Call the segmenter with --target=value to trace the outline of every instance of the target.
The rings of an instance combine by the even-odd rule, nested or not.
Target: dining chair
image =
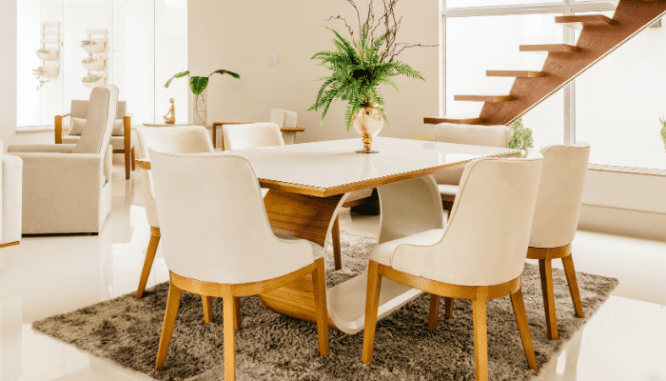
[[[276,123],[258,123],[254,124],[245,124],[223,125],[223,136],[225,144],[225,150],[233,150],[249,148],[254,148],[285,145],[281,131]],[[332,242],[334,257],[335,269],[342,269],[339,218],[336,216],[332,229]],[[348,197],[343,207],[351,207],[362,202],[363,199],[372,195],[372,188],[352,192]],[[264,195],[268,191],[263,191]]]
[[[164,321],[155,368],[160,371],[164,366],[183,290],[204,295],[206,299],[204,314],[206,322],[212,321],[212,297],[223,297],[224,347],[225,380],[235,380],[235,325],[241,320],[238,306],[240,297],[256,295],[274,290],[311,274],[314,297],[320,356],[329,356],[329,347],[323,248],[307,240],[279,238],[271,229],[257,179],[249,161],[244,157],[230,153],[196,154],[160,153],[149,149],[157,208],[161,229],[164,233],[163,252],[170,276],[170,284]]]
[[[572,243],[576,232],[581,209],[581,202],[589,159],[590,147],[588,143],[580,142],[574,145],[554,145],[542,149],[543,162],[538,194],[527,257],[539,260],[539,265],[548,337],[554,340],[559,338],[555,306],[551,260],[561,258],[576,315],[583,318],[584,316],[572,255]]]
[[[91,91],[86,126],[76,144],[42,144],[12,145],[8,147],[8,152],[23,159],[22,210],[22,234],[54,234],[87,233],[98,234],[111,210],[112,202],[112,148],[110,142],[114,122],[117,114],[118,88],[114,85],[97,86]]]
[[[149,159],[148,154],[150,149],[162,152],[183,153],[202,153],[213,152],[213,148],[206,128],[202,126],[180,126],[176,127],[137,127],[138,159]],[[134,297],[141,298],[145,289],[161,236],[161,232],[158,218],[152,181],[152,175],[150,170],[141,169],[142,177],[144,200],[147,218],[151,229],[151,234],[138,287]]]
[[[488,353],[486,300],[510,295],[528,366],[534,370],[538,369],[531,339],[521,288],[521,279],[535,206],[541,163],[540,157],[521,159],[489,158],[474,160],[467,165],[463,173],[456,202],[453,207],[449,221],[444,229],[433,229],[383,243],[369,251],[369,258],[362,358],[363,363],[369,363],[372,357],[382,276],[431,294],[428,329],[435,330],[440,296],[472,299],[474,348],[477,381],[488,380]]]
[[[434,140],[440,142],[497,147],[508,148],[509,128],[503,125],[495,126],[467,125],[443,123],[436,126],[435,131]],[[450,211],[455,200],[464,167],[434,174],[442,199],[444,209]]]
[[[88,117],[88,109],[89,101],[83,100],[72,100],[69,114],[55,116],[54,126],[55,136],[55,144],[76,144],[80,139]],[[124,159],[126,179],[130,179],[130,173],[135,170],[134,157],[134,146],[131,140],[131,117],[127,112],[127,103],[124,101],[119,101],[110,141],[113,148],[113,154],[124,154]],[[62,122],[64,117],[70,117],[70,127],[66,136],[62,136],[63,132],[63,124]]]
[[[226,124],[222,126],[224,145],[224,150],[236,150],[250,148],[254,148],[285,145],[280,129],[276,123],[255,123],[253,124]]]

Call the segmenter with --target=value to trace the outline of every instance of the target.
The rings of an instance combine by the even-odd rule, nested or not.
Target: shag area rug
[[[424,294],[378,324],[373,361],[367,365],[361,363],[363,332],[349,335],[330,329],[331,355],[327,358],[319,356],[315,324],[287,317],[268,310],[257,297],[242,298],[242,328],[236,335],[236,372],[238,380],[474,380],[475,369],[471,302],[456,299],[454,317],[447,320],[441,310],[437,329],[431,333],[426,329],[430,297]],[[220,380],[224,378],[223,320],[222,300],[214,300],[214,323],[204,324],[200,297],[184,291],[164,371],[156,372],[154,368],[167,297],[168,282],[145,291],[143,299],[136,300],[132,293],[69,313],[58,315],[33,323],[34,328],[95,355],[107,358],[159,380]],[[523,291],[532,338],[539,367],[547,362],[551,355],[585,323],[618,283],[616,279],[582,273],[577,274],[586,318],[576,318],[563,271],[554,268],[554,284],[560,339],[554,342],[547,338],[538,267],[527,263],[523,275]],[[492,380],[526,380],[535,374],[527,365],[509,296],[488,302],[489,373]],[[327,255],[327,274],[329,287],[359,274],[367,265],[366,253],[376,244],[374,238],[342,233],[343,270],[333,271],[332,252]]]

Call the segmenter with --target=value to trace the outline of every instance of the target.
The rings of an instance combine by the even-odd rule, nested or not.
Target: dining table
[[[361,139],[336,140],[228,151],[245,157],[250,161],[261,187],[269,189],[263,200],[271,226],[276,234],[306,239],[326,248],[337,216],[350,192],[371,188],[377,188],[380,204],[379,244],[432,229],[444,229],[445,222],[441,198],[436,182],[431,175],[460,167],[475,159],[483,157],[517,157],[521,151],[513,149],[383,137],[374,137],[373,148],[378,153],[356,153],[362,145]],[[354,334],[364,329],[367,271],[327,289],[327,303],[329,326],[348,334]],[[315,322],[315,306],[311,280],[309,275],[282,288],[260,295],[260,300],[273,311],[300,319]],[[378,313],[378,320],[385,317],[420,295],[421,291],[384,278],[382,282]],[[141,159],[136,161],[140,168],[150,169],[149,159]]]

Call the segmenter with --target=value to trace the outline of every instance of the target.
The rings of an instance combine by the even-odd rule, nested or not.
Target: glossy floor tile
[[[116,365],[110,361],[98,358],[32,330],[30,322],[136,291],[150,232],[143,206],[142,188],[137,171],[131,181],[125,181],[123,166],[114,166],[113,211],[99,236],[60,236],[24,238],[19,246],[0,250],[0,381],[93,380],[147,380],[146,376]],[[666,267],[666,243],[579,231],[574,244],[574,259],[577,270],[616,277],[621,281],[613,295],[590,320],[541,371],[535,380],[644,380],[649,381],[666,380]],[[347,212],[341,215],[341,229],[364,234],[377,234],[379,217],[351,215]],[[168,272],[159,249],[148,286],[166,281]]]

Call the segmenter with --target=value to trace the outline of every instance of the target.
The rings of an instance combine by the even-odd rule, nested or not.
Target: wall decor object
[[[171,105],[167,114],[163,117],[165,121],[165,123],[170,124],[175,124],[176,119],[175,112],[174,98],[170,98],[170,101]]]
[[[36,51],[36,55],[41,61],[41,65],[36,69],[32,70],[33,74],[39,82],[37,89],[38,90],[50,79],[57,78],[59,74],[60,44],[60,22],[48,22],[46,23],[41,23],[40,30],[40,49]]]
[[[82,61],[82,66],[89,72],[82,80],[83,85],[87,87],[92,88],[106,84],[108,76],[108,67],[107,63],[108,59],[107,51],[108,47],[108,29],[87,30],[88,39],[80,42],[81,47],[89,56]]]
[[[207,76],[191,76],[189,70],[182,72],[176,74],[166,82],[164,86],[168,88],[172,80],[176,78],[180,78],[185,76],[189,77],[190,88],[193,94],[193,124],[206,125],[207,121],[207,110],[205,94],[204,92],[208,85],[210,77],[214,74],[228,74],[235,78],[239,79],[240,75],[234,72],[221,69],[213,72]]]
[[[362,137],[364,148],[358,153],[375,153],[371,149],[372,137],[378,134],[387,120],[384,109],[384,100],[379,93],[379,88],[383,84],[398,88],[391,78],[400,75],[425,80],[420,73],[407,64],[395,58],[406,49],[414,47],[433,47],[438,45],[427,45],[396,42],[396,36],[400,29],[402,18],[395,15],[395,7],[398,2],[394,0],[382,0],[383,14],[379,17],[375,18],[372,0],[368,4],[367,16],[363,20],[356,4],[353,0],[347,0],[355,9],[357,14],[358,30],[354,30],[342,16],[332,16],[328,20],[338,20],[344,23],[350,35],[349,39],[343,37],[336,31],[328,27],[335,35],[333,42],[336,50],[318,52],[311,59],[321,60],[321,65],[331,70],[331,75],[318,79],[324,81],[319,91],[315,102],[307,111],[323,109],[321,125],[332,102],[341,99],[348,102],[346,114],[346,126],[348,132],[351,124]]]

